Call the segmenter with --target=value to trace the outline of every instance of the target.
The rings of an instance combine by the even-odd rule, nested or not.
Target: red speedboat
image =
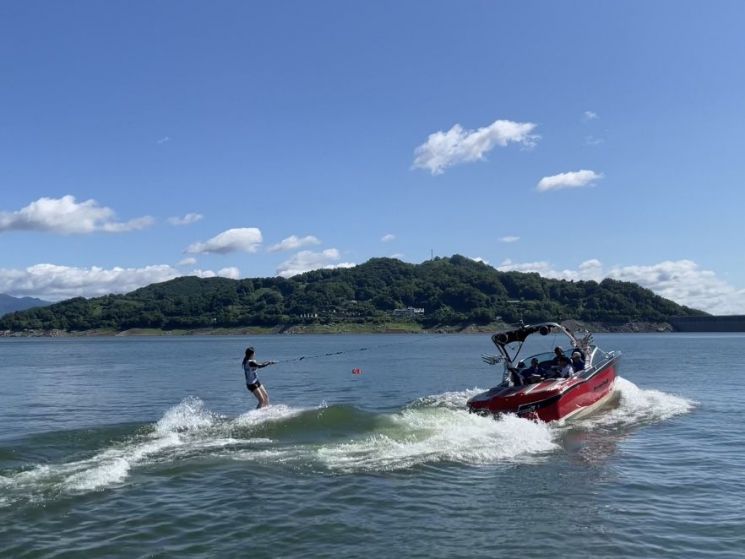
[[[523,417],[547,422],[587,415],[612,399],[620,352],[605,352],[595,345],[589,331],[580,338],[560,324],[547,322],[534,325],[524,325],[515,330],[494,334],[491,338],[499,351],[500,355],[486,355],[481,358],[491,364],[504,363],[504,378],[501,384],[468,400],[467,404],[469,411],[485,415],[495,415],[510,413]],[[533,334],[545,336],[562,334],[568,338],[569,345],[557,346],[557,350],[534,354],[518,361],[519,355],[527,338]],[[564,377],[557,356],[563,353],[568,357],[576,352],[580,354],[573,369],[562,360]],[[536,358],[539,374],[525,374],[536,370],[527,367]]]

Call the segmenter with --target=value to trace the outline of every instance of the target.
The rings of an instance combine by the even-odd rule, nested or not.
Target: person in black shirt
[[[521,370],[520,373],[524,384],[529,384],[533,383],[538,382],[544,378],[545,374],[545,370],[540,366],[537,358],[533,358],[531,361],[531,365],[529,368]]]

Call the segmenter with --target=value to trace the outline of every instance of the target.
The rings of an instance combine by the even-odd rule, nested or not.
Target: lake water
[[[482,362],[479,355],[494,352],[488,335],[287,336],[59,339],[0,339],[0,554],[9,557],[563,557],[745,557],[745,335],[595,335],[598,346],[622,352],[618,405],[586,419],[563,425],[544,425],[513,417],[491,420],[464,412],[466,398],[497,383],[498,371]],[[286,360],[259,372],[273,403],[267,410],[254,410],[255,400],[245,389],[240,361],[248,343],[257,347],[257,358]]]

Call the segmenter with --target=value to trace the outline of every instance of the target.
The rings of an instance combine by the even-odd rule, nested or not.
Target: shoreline
[[[342,334],[486,334],[511,329],[517,326],[504,323],[494,323],[486,325],[476,325],[472,324],[439,326],[431,328],[425,328],[416,323],[391,323],[373,324],[337,323],[336,324],[280,325],[269,327],[202,328],[186,330],[166,330],[154,328],[134,328],[122,331],[111,329],[94,329],[82,331],[47,330],[31,330],[18,332],[8,331],[0,331],[0,337],[22,338],[31,337],[117,337],[140,336],[156,337],[173,336],[212,336],[269,335],[291,335],[322,334],[327,335]],[[622,324],[590,323],[568,320],[561,323],[571,330],[578,331],[587,330],[594,333],[669,333],[674,331],[671,325],[665,322],[630,322]]]

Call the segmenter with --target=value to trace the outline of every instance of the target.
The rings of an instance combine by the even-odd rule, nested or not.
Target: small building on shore
[[[413,318],[417,316],[422,316],[424,313],[424,308],[415,308],[410,306],[406,308],[396,309],[392,311],[393,316],[399,318]]]

